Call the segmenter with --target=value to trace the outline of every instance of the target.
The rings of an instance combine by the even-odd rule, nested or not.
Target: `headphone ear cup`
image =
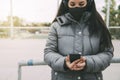
[[[92,7],[93,0],[87,0],[87,11],[91,11]]]
[[[68,6],[68,0],[62,0],[62,2],[67,9]]]
[[[91,6],[93,2],[93,0],[86,0],[88,1],[88,5]]]

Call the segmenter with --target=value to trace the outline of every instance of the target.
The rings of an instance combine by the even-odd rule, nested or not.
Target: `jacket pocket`
[[[57,80],[57,72],[56,72],[52,70],[51,75],[51,80]]]
[[[97,80],[103,80],[103,77],[101,73],[96,73],[96,76]]]
[[[85,73],[82,75],[83,79],[84,80],[103,80],[102,77],[102,75],[97,73]]]

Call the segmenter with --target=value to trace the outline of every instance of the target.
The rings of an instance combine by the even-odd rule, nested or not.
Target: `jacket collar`
[[[91,14],[90,12],[85,12],[81,18],[80,21],[76,21],[70,13],[67,13],[61,16],[59,16],[56,18],[59,24],[62,25],[66,25],[71,23],[72,22],[79,23],[83,22],[81,23],[87,22]]]

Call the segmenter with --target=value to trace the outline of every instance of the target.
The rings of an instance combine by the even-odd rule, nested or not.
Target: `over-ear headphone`
[[[62,2],[67,9],[68,7],[68,0],[62,0]]]
[[[70,0],[62,0],[62,4],[63,3],[65,7],[68,7],[68,1]],[[94,0],[87,0],[87,5],[90,6],[92,5],[93,1]]]
[[[87,0],[87,3],[90,7],[92,5],[93,1],[94,0]]]

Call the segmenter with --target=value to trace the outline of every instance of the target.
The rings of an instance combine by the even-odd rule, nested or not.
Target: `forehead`
[[[87,0],[69,0],[69,2],[78,2],[85,1]]]

